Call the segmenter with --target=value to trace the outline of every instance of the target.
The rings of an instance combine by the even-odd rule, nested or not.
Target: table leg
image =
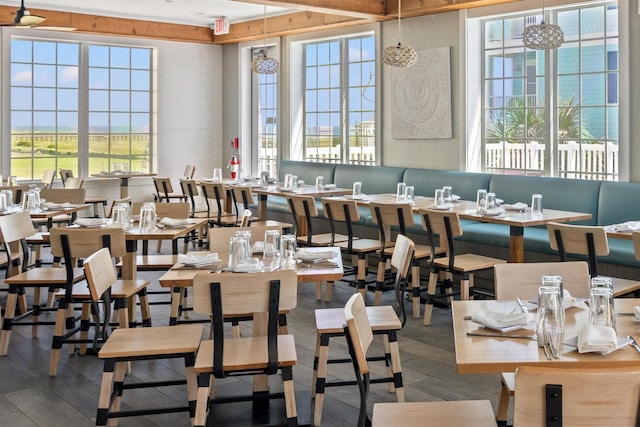
[[[512,225],[510,228],[510,249],[509,262],[520,263],[524,262],[524,227],[521,227]]]
[[[123,199],[127,197],[128,197],[128,178],[126,177],[121,177],[120,180],[120,198]]]
[[[137,280],[137,240],[127,240],[126,243],[127,250],[123,258],[122,263],[122,278],[126,280]]]

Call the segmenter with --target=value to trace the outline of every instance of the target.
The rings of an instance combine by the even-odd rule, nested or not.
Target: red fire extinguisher
[[[228,165],[230,172],[231,179],[233,180],[237,179],[237,175],[239,168],[239,163],[238,154],[234,153]]]

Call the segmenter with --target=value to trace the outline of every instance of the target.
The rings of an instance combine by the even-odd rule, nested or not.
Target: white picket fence
[[[617,180],[619,172],[619,156],[618,145],[610,142],[599,144],[581,144],[575,141],[570,141],[557,145],[556,176],[567,178],[576,178],[600,180]],[[533,173],[537,171],[544,175],[546,150],[544,144],[532,141],[527,144],[506,142],[486,144],[485,149],[485,167],[489,172],[500,168],[511,171],[526,170]]]

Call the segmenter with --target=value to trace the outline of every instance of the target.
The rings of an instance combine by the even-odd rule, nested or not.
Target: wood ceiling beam
[[[385,2],[388,0],[238,0],[246,3],[259,4],[278,7],[323,13],[344,15],[356,18],[368,19],[376,17],[385,17]]]
[[[415,17],[458,10],[495,5],[514,2],[523,0],[402,0],[402,8],[401,13],[403,18]],[[386,17],[397,17],[398,13],[398,0],[387,0],[387,4]]]

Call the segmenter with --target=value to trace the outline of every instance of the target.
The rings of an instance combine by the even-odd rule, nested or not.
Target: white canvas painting
[[[391,81],[392,85],[391,115],[392,121],[392,138],[397,139],[441,139],[452,138],[451,98],[450,57],[450,47],[437,48],[418,51],[416,63],[413,67],[392,69]]]

